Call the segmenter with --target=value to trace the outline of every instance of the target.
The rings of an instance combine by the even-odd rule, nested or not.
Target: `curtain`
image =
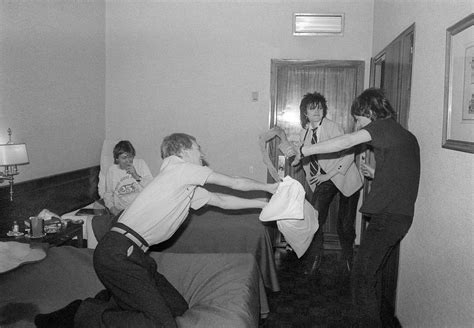
[[[310,62],[279,61],[278,63],[273,63],[273,98],[273,112],[271,116],[275,118],[273,125],[277,125],[284,129],[290,142],[299,143],[299,135],[302,128],[300,121],[300,114],[299,107],[301,100],[306,93],[320,92],[326,98],[328,108],[327,117],[341,125],[346,133],[353,131],[354,121],[350,113],[350,107],[360,87],[360,68],[363,63],[359,62],[352,64],[342,63],[338,61]],[[285,175],[289,175],[303,184],[307,192],[307,198],[311,198],[311,191],[306,182],[304,173],[301,167],[294,168],[286,161],[284,169]],[[282,155],[278,149],[279,140],[275,140],[270,144],[269,151],[274,165],[278,168],[278,157]]]

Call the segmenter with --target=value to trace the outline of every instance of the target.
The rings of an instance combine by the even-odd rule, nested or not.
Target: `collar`
[[[167,157],[164,159],[160,169],[160,172],[170,165],[175,164],[182,163],[186,162],[183,159],[175,155],[170,155],[172,156]]]
[[[313,128],[310,122],[308,126],[309,128],[309,129],[313,130],[314,132],[314,130],[319,128],[321,125],[324,119],[324,116],[319,122],[316,127]]]

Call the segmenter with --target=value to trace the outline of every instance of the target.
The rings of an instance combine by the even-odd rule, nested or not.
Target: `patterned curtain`
[[[284,129],[290,142],[299,143],[299,135],[301,130],[299,106],[301,100],[306,93],[318,92],[326,97],[328,108],[327,117],[341,124],[345,132],[353,132],[354,122],[350,112],[350,107],[358,91],[357,87],[359,70],[356,65],[339,65],[335,62],[298,62],[288,61],[287,64],[279,64],[274,71],[273,83],[274,101],[273,111],[274,123]],[[289,175],[302,183],[306,188],[308,194],[312,193],[306,183],[303,170],[299,167],[294,169],[289,163],[285,163],[285,175]],[[276,140],[270,144],[270,156],[275,166],[278,167],[278,156],[282,156],[277,147],[280,140]]]

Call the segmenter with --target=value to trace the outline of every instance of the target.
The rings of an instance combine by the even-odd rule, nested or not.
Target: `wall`
[[[446,29],[473,11],[474,4],[470,1],[456,1],[456,5],[451,1],[432,1],[427,6],[427,1],[385,1],[375,1],[374,14],[374,35],[373,54],[377,53],[400,33],[414,22],[416,25],[412,91],[409,124],[409,128],[417,137],[421,146],[422,175],[413,226],[403,241],[401,249],[397,310],[397,316],[403,327],[472,327],[474,320],[472,311],[474,307],[473,294],[474,268],[473,233],[474,229],[474,155],[441,148],[443,116],[445,62],[445,45]]]
[[[92,166],[99,163],[100,150],[105,133],[105,3],[101,1],[43,1],[26,0],[22,1],[0,1],[0,144],[8,141],[7,128],[13,128],[13,142],[26,142],[28,151],[30,164],[20,167],[20,175],[16,176],[16,181],[24,181]]]
[[[196,136],[210,164],[215,170],[234,175],[243,175],[262,180],[266,180],[266,171],[257,143],[259,134],[267,130],[269,126],[270,84],[271,59],[302,59],[365,60],[368,71],[371,48],[373,1],[344,1],[171,1],[107,2],[106,37],[107,72],[106,77],[106,134],[108,138],[129,138],[135,145],[139,154],[147,161],[153,173],[157,173],[160,165],[159,148],[163,137],[173,132],[185,132]],[[345,32],[343,37],[293,37],[292,32],[292,16],[293,12],[345,13]],[[260,93],[258,102],[251,102],[252,91]]]

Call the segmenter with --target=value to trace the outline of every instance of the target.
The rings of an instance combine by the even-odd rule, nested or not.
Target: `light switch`
[[[254,91],[253,93],[252,91],[252,100],[253,102],[257,102],[259,97],[259,93],[258,91]]]

